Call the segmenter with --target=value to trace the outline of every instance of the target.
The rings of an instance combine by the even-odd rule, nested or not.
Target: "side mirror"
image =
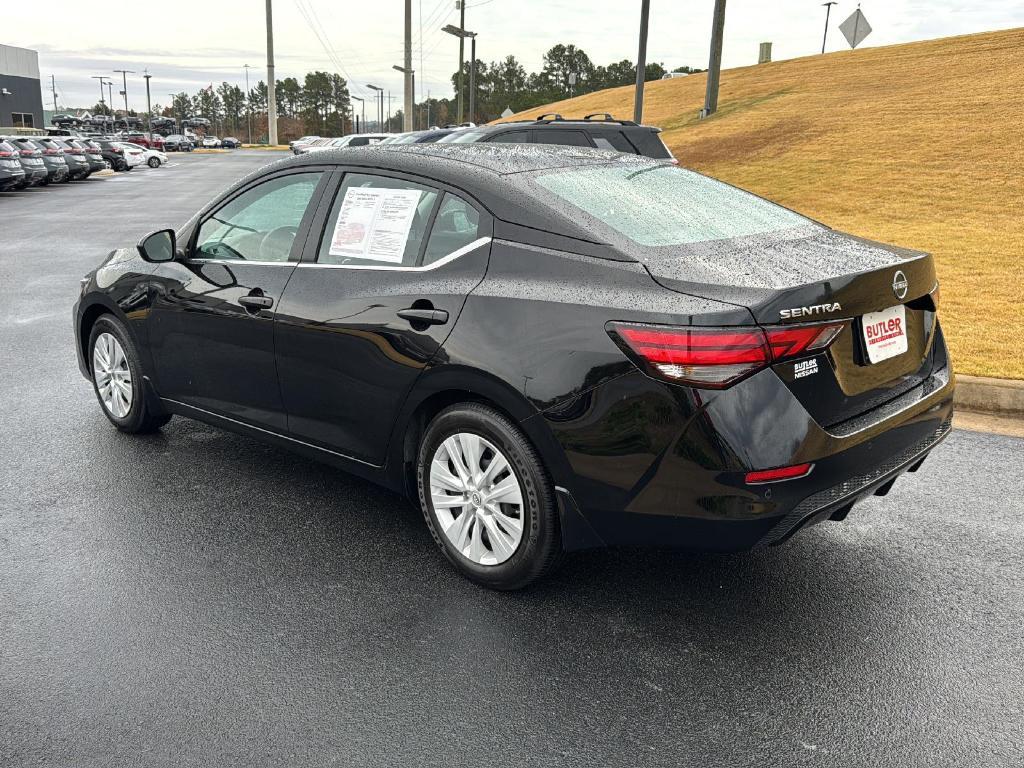
[[[146,236],[139,242],[137,247],[142,258],[148,262],[157,263],[173,261],[176,254],[176,234],[171,228],[154,232]]]

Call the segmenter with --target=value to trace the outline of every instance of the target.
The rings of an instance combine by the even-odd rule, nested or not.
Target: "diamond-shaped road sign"
[[[839,29],[845,37],[854,50],[873,30],[859,8],[840,25]]]

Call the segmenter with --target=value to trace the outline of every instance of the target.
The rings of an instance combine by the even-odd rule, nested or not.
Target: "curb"
[[[962,375],[957,375],[954,402],[956,407],[963,410],[997,414],[1024,419],[1024,381]]]

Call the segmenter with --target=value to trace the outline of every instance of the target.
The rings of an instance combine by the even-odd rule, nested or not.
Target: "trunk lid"
[[[761,236],[697,244],[670,250],[661,248],[642,260],[654,279],[665,287],[686,294],[727,302],[748,309],[752,323],[770,326],[845,320],[845,327],[828,350],[802,360],[779,363],[772,367],[812,416],[825,428],[837,426],[893,399],[922,384],[932,373],[937,322],[932,292],[936,285],[935,265],[930,254],[886,245],[815,226]],[[864,315],[888,310],[901,306],[908,350],[887,359],[872,363],[867,348]]]

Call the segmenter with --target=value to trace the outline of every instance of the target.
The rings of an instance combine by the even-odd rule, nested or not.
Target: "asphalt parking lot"
[[[783,547],[754,555],[708,556],[636,551],[587,552],[572,556],[555,578],[521,594],[492,594],[457,577],[437,552],[418,511],[374,486],[274,448],[176,417],[159,435],[134,439],[112,430],[76,367],[70,316],[80,277],[114,247],[134,244],[146,231],[178,225],[229,182],[280,155],[241,151],[222,155],[171,155],[174,165],[47,189],[0,194],[0,359],[4,402],[0,420],[0,765],[117,766],[379,765],[754,766],[1021,766],[1024,760],[1024,440],[958,431],[889,495],[856,508],[845,523],[814,527]]]

